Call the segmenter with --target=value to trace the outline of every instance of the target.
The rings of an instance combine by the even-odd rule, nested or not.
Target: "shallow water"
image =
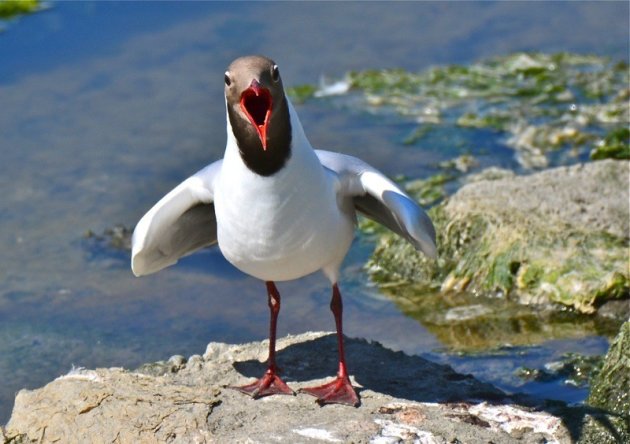
[[[153,276],[137,279],[130,274],[127,253],[95,249],[84,234],[88,229],[99,233],[119,222],[132,227],[145,211],[173,186],[205,164],[221,156],[226,139],[221,77],[230,60],[245,53],[265,53],[277,59],[286,85],[317,82],[320,76],[340,77],[350,69],[401,67],[415,71],[434,64],[467,63],[483,57],[521,50],[592,52],[627,60],[628,5],[624,3],[364,3],[271,4],[187,3],[53,3],[50,9],[12,22],[0,37],[0,376],[0,423],[7,422],[16,390],[37,387],[75,366],[133,366],[177,354],[202,353],[208,341],[239,342],[266,338],[268,323],[264,286],[230,267],[216,249],[205,251]],[[471,131],[458,142],[436,137],[434,146],[416,150],[401,143],[417,126],[400,118],[369,115],[340,107],[324,100],[297,106],[312,145],[357,155],[391,175],[423,176],[436,171],[436,164],[466,151],[477,155],[482,166],[495,165],[517,168],[514,153],[484,131]],[[345,327],[347,335],[373,339],[409,353],[431,353],[442,345],[426,328],[406,315],[369,283],[361,267],[372,249],[369,241],[357,240],[343,268],[341,289],[345,297]],[[485,371],[496,356],[465,358],[439,353],[431,355],[510,390],[520,389],[571,402],[583,400],[585,392],[559,386],[530,388],[512,379],[512,368],[566,351],[605,352],[606,339],[591,336],[541,344],[531,353],[508,353],[509,366],[498,372]],[[278,285],[284,298],[278,334],[335,328],[328,309],[329,289],[322,276],[317,275]]]

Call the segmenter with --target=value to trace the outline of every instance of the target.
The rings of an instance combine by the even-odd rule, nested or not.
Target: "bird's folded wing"
[[[216,242],[217,238],[217,230],[213,199],[213,184],[223,162],[218,160],[187,179],[171,191],[158,202],[144,215],[135,228],[132,239],[132,258],[131,265],[133,273],[137,276],[153,273],[173,264],[181,257]]]
[[[428,215],[418,204],[395,184],[379,171],[359,159],[351,156],[320,150],[315,151],[322,165],[335,173],[339,180],[340,184],[338,193],[351,198],[356,209],[368,217],[380,223],[409,241],[414,247],[432,258],[436,257],[435,229]]]

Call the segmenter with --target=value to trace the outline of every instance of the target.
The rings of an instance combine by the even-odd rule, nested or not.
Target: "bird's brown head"
[[[262,56],[248,56],[239,58],[232,62],[225,73],[225,92],[228,116],[243,159],[249,168],[261,175],[270,175],[282,167],[290,155],[291,130],[290,117],[278,66],[273,60]]]

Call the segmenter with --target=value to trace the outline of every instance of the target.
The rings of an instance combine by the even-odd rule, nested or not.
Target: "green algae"
[[[42,3],[38,0],[0,0],[0,19],[8,19],[13,18],[17,16],[34,12],[40,9]]]
[[[433,175],[426,179],[419,179],[408,182],[405,186],[408,192],[412,193],[421,205],[428,207],[434,205],[445,197],[446,197],[446,190],[444,185],[454,180],[455,176],[447,172],[446,172]]]
[[[630,160],[630,146],[629,142],[630,136],[630,130],[626,127],[612,129],[593,149],[590,154],[591,160],[600,160],[608,158],[623,160]]]
[[[317,89],[314,85],[306,84],[298,85],[289,87],[285,90],[291,97],[296,104],[300,104],[313,97]]]
[[[630,103],[628,99],[630,74],[624,62],[615,63],[605,57],[567,53],[518,53],[487,59],[466,66],[456,65],[432,67],[420,72],[392,69],[353,71],[344,76],[348,87],[333,95],[353,97],[346,105],[377,113],[391,112],[420,123],[418,127],[402,142],[406,145],[415,145],[437,126],[472,128],[487,128],[506,134],[506,144],[520,153],[518,159],[526,168],[538,168],[548,166],[548,153],[561,149],[596,151],[595,158],[628,158],[628,138],[610,136],[622,133],[630,120]],[[302,85],[291,90],[300,101],[328,95],[325,85],[319,89],[311,85]],[[609,146],[615,154],[600,154],[608,151]]]

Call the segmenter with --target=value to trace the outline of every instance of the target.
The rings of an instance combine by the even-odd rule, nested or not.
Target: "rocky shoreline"
[[[276,396],[253,400],[227,387],[233,384],[241,384],[263,372],[267,342],[239,345],[210,343],[203,356],[173,357],[168,361],[146,365],[134,372],[118,368],[89,370],[77,368],[40,389],[19,391],[10,422],[0,432],[2,444],[40,442],[201,442],[348,442],[367,443],[420,442],[435,443],[458,442],[532,443],[543,442],[571,443],[577,427],[558,405],[511,396],[468,375],[458,374],[448,366],[432,363],[420,357],[406,355],[360,339],[347,339],[347,352],[354,384],[360,389],[361,405],[358,409],[334,404],[320,408],[309,395]],[[327,379],[335,369],[336,343],[334,333],[310,333],[279,339],[279,360],[285,380],[294,390]]]
[[[173,356],[169,360],[147,364],[134,371],[116,368],[90,370],[78,368],[38,389],[19,391],[9,424],[0,428],[0,444],[61,442],[68,443],[102,442],[123,443],[211,443],[220,442],[247,443],[287,442],[422,443],[541,443],[616,443],[630,437],[627,422],[627,396],[616,397],[612,406],[594,396],[593,406],[569,406],[561,402],[536,399],[520,395],[509,395],[471,376],[457,373],[450,367],[387,349],[377,343],[347,337],[346,347],[354,384],[358,389],[362,404],[357,408],[338,405],[318,406],[309,395],[284,396],[280,395],[254,400],[228,387],[263,374],[268,341],[236,345],[210,343],[203,355]],[[278,357],[284,378],[294,390],[329,379],[336,363],[336,339],[333,333],[310,332],[280,339]],[[630,335],[627,323],[624,336],[617,339],[606,364],[607,374],[617,372],[620,384],[627,384],[627,354]],[[604,386],[599,388],[605,399],[610,390]]]

